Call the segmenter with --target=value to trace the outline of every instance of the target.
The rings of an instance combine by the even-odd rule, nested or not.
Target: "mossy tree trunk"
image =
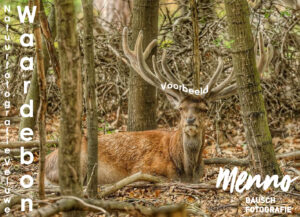
[[[59,56],[61,73],[61,112],[60,129],[59,152],[59,158],[58,162],[59,166],[59,183],[62,196],[63,195],[72,195],[82,197],[82,186],[81,182],[82,176],[80,168],[81,136],[82,95],[81,62],[80,57],[78,36],[76,29],[76,18],[74,1],[70,0],[55,0],[56,14],[56,18]],[[74,211],[69,213],[64,213],[64,216],[82,216],[82,213]]]
[[[262,89],[260,83],[260,79],[256,65],[256,62],[254,50],[254,44],[249,17],[249,10],[247,0],[225,0],[225,5],[230,39],[234,41],[232,45],[232,56],[236,79],[238,87],[238,91],[246,134],[250,155],[252,170],[253,174],[260,174],[263,176],[276,174],[281,175],[281,171],[276,159],[271,136],[267,120],[267,116],[262,93]]]
[[[23,117],[21,120],[19,129],[28,128],[34,129],[36,125],[37,115],[37,111],[39,107],[40,100],[39,96],[38,75],[36,62],[35,60],[35,64],[28,92],[26,96],[25,103],[25,104],[29,104],[29,100],[33,100],[33,117]],[[46,74],[48,70],[50,65],[50,58],[47,50],[47,46],[45,40],[43,40],[42,47],[42,51],[44,60],[44,70]],[[53,7],[52,9],[48,19],[49,24],[51,31],[52,37],[55,38],[56,36],[55,15],[55,11]],[[25,112],[27,112],[26,110],[25,108]]]
[[[95,198],[97,196],[98,162],[98,131],[96,95],[95,79],[94,56],[93,17],[93,0],[82,0],[84,17],[84,51],[85,79],[85,101],[87,116],[88,145],[88,162],[87,181],[88,183],[87,190],[89,197]]]
[[[147,83],[132,69],[130,72],[129,88],[128,111],[128,131],[140,131],[154,129],[157,127],[156,120],[156,89],[152,86]],[[131,41],[131,45],[133,48],[140,30],[143,30],[144,34],[144,42],[143,40],[144,49],[153,39],[157,38],[158,30],[158,20],[159,0],[134,0],[133,5],[132,28],[133,32],[133,36]],[[156,49],[154,49],[152,54],[149,55],[147,62],[149,66],[152,66],[152,55],[156,54]]]

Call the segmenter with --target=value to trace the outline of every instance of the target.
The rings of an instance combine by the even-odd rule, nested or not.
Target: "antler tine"
[[[145,80],[149,83],[158,88],[160,88],[160,82],[158,78],[154,76],[152,71],[151,71],[149,67],[145,61],[144,56],[142,44],[143,40],[143,35],[142,31],[140,31],[136,42],[136,50],[137,48],[135,55],[136,53],[135,59],[137,62],[137,68],[136,72]]]
[[[265,60],[264,46],[263,37],[261,32],[259,32],[258,38],[259,52],[259,56],[256,57],[257,61],[257,67],[259,74],[262,74],[264,70],[264,66],[266,59]]]
[[[157,45],[157,39],[154,39],[147,47],[144,52],[144,59],[146,60],[148,58],[151,53],[154,47],[155,48]]]
[[[233,84],[225,88],[221,91],[218,93],[219,97],[223,98],[231,95],[235,94],[237,90],[237,84],[235,84],[237,83]]]
[[[123,30],[122,45],[125,56],[129,59],[134,59],[134,54],[130,48],[129,49],[128,42],[128,29],[126,26]]]
[[[223,66],[224,66],[222,58],[219,57],[218,60],[218,64],[217,68],[212,77],[208,83],[207,85],[208,87],[208,92],[210,92],[212,87],[214,86],[217,81],[220,74],[223,70]]]
[[[232,71],[228,77],[216,87],[211,90],[211,94],[217,94],[223,90],[223,89],[229,85],[232,80],[234,73],[234,71]]]
[[[170,69],[169,68],[167,64],[166,57],[166,50],[163,51],[162,59],[162,63],[161,61],[162,67],[162,68],[168,79],[174,83],[175,84],[176,84],[180,85],[180,81],[176,78],[176,76],[172,74]]]
[[[274,54],[274,49],[272,45],[270,44],[269,43],[267,48],[268,58],[266,64],[266,68],[270,69],[269,68],[269,66],[273,58]]]
[[[258,38],[259,36],[258,40],[259,48],[260,56],[264,56],[265,52],[264,51],[264,41],[263,34],[260,30],[259,33],[259,34]]]
[[[166,74],[169,79],[168,79],[164,76],[163,75],[159,70],[156,62],[155,55],[153,55],[152,58],[153,68],[156,76],[162,83],[165,82],[169,82],[167,83],[171,82],[169,81],[170,79],[167,73]],[[157,40],[155,39],[149,44],[144,52],[143,57],[144,60],[146,60],[149,56],[150,55],[152,50],[157,44]],[[163,50],[162,62],[162,66],[168,69],[167,67],[165,57],[166,59],[166,52],[167,51]],[[178,82],[179,85],[179,81],[177,80],[173,80],[172,79],[173,83]],[[164,66],[163,64],[164,62]]]
[[[155,71],[155,75],[152,71],[147,64],[145,60],[151,53],[152,49],[156,46],[157,42],[157,40],[153,40],[147,47],[145,51],[143,53],[143,45],[142,47],[143,39],[143,34],[141,30],[136,41],[134,51],[131,50],[128,45],[128,32],[127,28],[124,28],[123,32],[123,36],[122,40],[123,44],[123,48],[125,56],[129,59],[131,67],[147,82],[155,87],[161,89],[161,84],[165,82],[169,82],[160,72],[158,69],[157,65],[153,64],[154,69]],[[181,94],[175,90],[173,89],[165,89],[165,92],[175,98],[179,100],[181,99]]]
[[[254,41],[255,42],[254,47],[254,52],[256,56],[257,54],[258,47],[257,42],[257,38],[255,38]]]
[[[136,43],[137,47],[137,57],[139,68],[143,69],[144,73],[148,75],[150,78],[151,79],[155,79],[153,80],[158,81],[158,84],[156,86],[156,87],[161,88],[161,87],[160,83],[164,83],[165,82],[169,83],[168,79],[167,79],[162,75],[158,69],[157,65],[152,66],[155,68],[157,77],[155,77],[146,62],[145,63],[144,55],[142,47],[143,35],[142,31],[140,31],[140,33]],[[171,95],[179,100],[181,99],[181,94],[173,89],[165,89],[165,91]]]
[[[170,81],[163,75],[159,69],[156,61],[155,56],[154,57],[153,55],[152,60],[154,71],[159,80],[163,83],[165,82],[170,83]]]
[[[265,52],[264,47],[264,42],[263,33],[261,32],[259,32],[258,42],[259,46],[259,56],[255,59],[257,59],[257,67],[259,74],[262,74],[268,68],[270,63],[272,59],[274,54],[274,50],[272,45],[269,43],[267,48],[267,52]]]
[[[168,82],[168,81],[162,74],[159,70],[157,64],[154,54],[152,57],[153,68],[156,75],[161,82],[161,83]],[[179,92],[177,92],[173,89],[165,89],[166,92],[179,100],[181,99],[181,93]]]
[[[152,56],[152,61],[153,67],[156,77],[158,77],[158,78],[161,82],[161,83],[165,82],[166,78],[161,74],[158,68],[158,66],[156,60],[155,55]]]
[[[123,31],[122,43],[123,49],[125,55],[129,60],[132,67],[145,81],[152,85],[156,87],[159,87],[159,83],[155,77],[151,74],[147,73],[147,71],[146,71],[139,67],[139,66],[136,54],[129,48],[128,43],[128,29],[125,27]],[[136,44],[137,46],[137,42],[140,40],[142,40],[142,36],[143,35],[139,34]],[[153,44],[151,46],[153,49]]]
[[[152,57],[153,68],[156,76],[160,81],[162,83],[166,82],[169,83],[170,83],[170,81],[176,84],[180,84],[180,82],[173,77],[170,76],[168,72],[170,72],[167,70],[169,70],[167,65],[166,62],[166,52],[164,49],[162,57],[162,66],[163,70],[167,76],[167,78],[161,73],[157,65],[154,54]],[[146,59],[145,56],[150,56],[148,55],[152,52],[148,50],[153,46],[150,43],[144,53],[144,60]]]
[[[137,48],[137,42],[135,45],[135,50],[133,51],[129,48],[128,43],[128,29],[126,26],[123,30],[123,34],[122,41],[123,49],[126,56],[131,56],[129,57],[134,58]],[[147,59],[151,53],[154,47],[155,48],[157,45],[157,41],[155,38],[147,47],[144,52],[144,58]]]
[[[210,97],[209,99],[212,100],[220,99],[225,98],[229,96],[234,95],[237,91],[237,84],[235,83],[231,85],[227,87],[226,87],[219,92],[217,93],[213,93]]]

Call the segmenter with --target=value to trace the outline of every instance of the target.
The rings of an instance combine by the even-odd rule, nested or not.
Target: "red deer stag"
[[[236,84],[230,84],[233,76],[233,72],[222,82],[216,86],[217,81],[219,76],[223,70],[223,61],[219,58],[218,67],[207,84],[208,92],[204,95],[197,96],[188,94],[177,89],[166,89],[164,90],[169,100],[180,110],[181,118],[177,131],[156,130],[136,132],[125,132],[100,136],[99,141],[99,168],[98,172],[99,176],[98,184],[112,183],[140,171],[145,173],[162,176],[172,179],[179,179],[183,181],[194,182],[198,181],[203,172],[203,166],[202,153],[205,146],[205,140],[204,138],[207,121],[207,116],[208,102],[212,100],[217,99],[231,95],[236,91]],[[146,81],[157,88],[162,89],[162,84],[166,83],[181,84],[174,74],[172,74],[166,63],[166,52],[163,53],[161,64],[162,72],[158,69],[154,56],[153,63],[154,72],[151,71],[145,60],[156,45],[156,40],[149,44],[144,53],[142,46],[143,36],[142,31],[139,35],[134,50],[129,49],[127,27],[123,32],[123,50],[131,65],[140,76]],[[53,183],[58,182],[58,155],[57,150],[46,157],[46,178]],[[85,140],[82,144],[81,158],[82,174],[86,174],[87,148],[87,144]]]

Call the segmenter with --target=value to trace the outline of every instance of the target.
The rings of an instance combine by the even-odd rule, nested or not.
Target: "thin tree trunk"
[[[128,110],[128,131],[141,131],[145,130],[154,129],[157,127],[156,122],[156,89],[152,86],[147,83],[133,70],[130,71],[129,89]],[[158,20],[159,0],[134,0],[133,7],[133,13],[132,24],[133,36],[131,42],[131,46],[134,46],[137,37],[140,30],[143,30],[144,34],[144,42],[143,40],[144,47],[154,39],[157,38],[158,30]],[[148,58],[147,62],[149,66],[152,66],[152,58]],[[148,56],[151,57],[156,53],[156,49],[154,49],[153,53]]]
[[[36,61],[35,60],[35,64],[29,88],[27,95],[26,94],[25,104],[29,104],[29,100],[33,100],[33,117],[23,117],[21,120],[19,129],[28,128],[34,129],[36,125],[37,109],[38,111],[39,105],[39,101],[40,101],[39,97],[38,76]],[[43,40],[42,47],[43,52],[44,56],[44,70],[47,74],[48,69],[50,65],[50,59],[47,50],[47,46],[45,40]],[[49,17],[48,20],[52,35],[53,38],[57,37],[56,36],[55,15],[55,11],[54,8],[53,8]]]
[[[266,111],[260,83],[260,78],[257,70],[254,49],[254,42],[249,19],[249,10],[247,0],[225,0],[225,5],[228,24],[228,30],[231,40],[234,40],[232,47],[232,55],[235,74],[239,91],[238,91],[246,134],[250,155],[252,170],[253,174],[260,174],[263,176],[276,174],[281,175],[281,171],[276,159],[270,131],[268,125]]]
[[[85,82],[85,97],[87,117],[88,143],[88,155],[87,188],[88,196],[92,198],[96,198],[97,194],[98,174],[98,138],[97,133],[98,127],[97,117],[96,90],[95,79],[94,56],[93,17],[93,0],[82,0],[84,17],[84,61],[86,73]]]
[[[190,0],[190,8],[192,16],[193,36],[193,80],[194,85],[193,85],[195,89],[199,89],[200,87],[200,57],[199,38],[199,33],[198,14],[198,9],[197,5],[198,5],[196,0]]]
[[[78,36],[76,29],[76,21],[74,0],[55,0],[57,32],[59,49],[59,54],[61,74],[61,110],[60,133],[59,156],[58,165],[59,163],[59,183],[62,196],[63,195],[72,195],[82,197],[82,186],[81,182],[82,176],[80,168],[81,136],[81,125],[82,103],[82,90],[81,67]],[[75,211],[68,213],[64,213],[64,216],[72,216],[76,217],[81,216],[83,214]]]
[[[45,154],[46,132],[46,118],[47,104],[46,87],[46,83],[44,61],[42,43],[42,37],[40,25],[40,15],[41,5],[39,5],[43,3],[38,0],[34,0],[34,4],[37,8],[37,15],[35,23],[36,25],[34,29],[34,33],[36,44],[35,49],[36,47],[36,63],[39,81],[39,85],[40,101],[38,126],[39,136],[40,137],[39,154],[39,198],[44,200],[45,196],[45,183],[44,179],[45,175]]]
[[[56,29],[50,26],[48,21],[44,10],[43,3],[41,3],[41,7],[40,22],[43,38],[47,46],[47,52],[51,61],[51,64],[53,69],[55,73],[57,78],[56,81],[57,86],[60,88],[60,73],[59,62],[57,56],[56,50],[54,44],[54,40],[56,36]],[[51,33],[52,31],[52,35]]]

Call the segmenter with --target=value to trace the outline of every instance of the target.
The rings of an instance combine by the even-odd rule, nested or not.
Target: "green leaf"
[[[286,11],[283,11],[280,13],[282,17],[287,16],[285,17],[290,17],[291,15],[291,14],[288,10],[284,10]]]
[[[174,43],[173,40],[167,39],[163,41],[160,43],[160,48],[164,48],[169,47]]]
[[[268,12],[267,11],[264,15],[264,17],[268,19],[269,18],[271,14]]]
[[[229,49],[233,47],[231,46],[234,42],[234,40],[226,41],[224,39],[224,43],[225,47]]]
[[[218,38],[213,41],[217,47],[220,47],[222,44],[223,37],[221,36],[218,37]]]

